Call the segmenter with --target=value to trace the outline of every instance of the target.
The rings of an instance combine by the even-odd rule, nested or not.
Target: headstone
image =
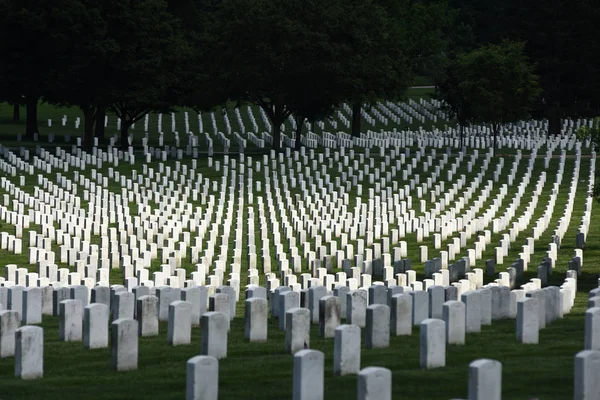
[[[53,295],[53,315],[55,316],[59,316],[60,314],[60,304],[63,300],[67,300],[70,299],[70,289],[67,287],[59,287],[54,290]]]
[[[387,304],[387,288],[382,285],[371,285],[368,290],[368,297],[369,305],[376,304]]]
[[[387,305],[377,304],[373,304],[367,308],[365,334],[365,347],[369,349],[374,348],[384,348],[389,347],[390,337],[390,309]]]
[[[81,341],[83,338],[83,307],[80,300],[65,300],[60,303],[59,337],[60,340],[68,342],[71,341]]]
[[[435,319],[425,319],[420,326],[420,364],[422,368],[429,369],[441,367],[445,367],[446,357],[446,337],[445,324],[443,320]]]
[[[584,350],[593,350],[600,351],[600,308],[596,307],[588,309],[585,313],[585,341]]]
[[[392,297],[391,314],[391,333],[396,336],[405,335],[412,335],[413,317],[412,318],[413,307],[413,297],[407,293],[399,294]]]
[[[136,315],[138,322],[138,334],[143,337],[156,336],[159,332],[158,309],[158,297],[154,296],[142,296],[137,299],[136,308]]]
[[[231,314],[231,307],[230,302],[231,300],[228,294],[224,293],[215,293],[209,297],[209,308],[211,312],[219,312],[226,316],[227,322],[227,326],[228,332],[230,328]]]
[[[477,290],[481,297],[480,309],[481,317],[481,325],[492,325],[492,291],[487,288],[481,288]]]
[[[347,314],[347,295],[351,289],[347,286],[336,286],[338,287],[334,288],[333,294],[337,297],[339,298],[341,314],[341,317],[345,319]]]
[[[40,324],[42,323],[42,289],[38,287],[27,287],[23,292],[23,308],[22,322],[27,325]]]
[[[47,315],[51,316],[53,313],[53,297],[54,287],[50,286],[46,286],[41,288],[42,292],[42,315]]]
[[[501,400],[502,396],[502,365],[499,361],[488,359],[479,359],[469,363],[468,400]]]
[[[226,315],[220,312],[206,312],[201,318],[201,355],[205,355],[212,356],[218,359],[226,358],[227,354],[227,347],[229,320]]]
[[[263,342],[267,340],[268,314],[268,306],[266,298],[255,297],[245,300],[245,338],[251,342]]]
[[[562,318],[563,314],[562,309],[562,300],[560,292],[560,288],[554,286],[550,286],[542,289],[545,293],[545,298],[546,310],[545,314],[546,320],[545,322],[547,326],[557,319]]]
[[[112,368],[118,371],[123,371],[136,370],[138,366],[138,321],[131,319],[118,319],[112,322],[111,329],[112,335],[111,346],[111,360]]]
[[[517,339],[519,343],[528,344],[537,344],[539,340],[539,310],[538,312],[539,304],[536,298],[530,298],[528,297],[517,302]]]
[[[168,321],[168,317],[169,305],[174,301],[181,300],[181,289],[165,286],[160,287],[156,288],[156,295],[158,298],[158,317],[159,321]]]
[[[465,306],[466,333],[477,333],[481,331],[481,294],[476,291],[468,291],[462,295],[461,299]]]
[[[89,349],[104,348],[108,347],[108,335],[109,310],[106,305],[99,303],[93,303],[85,307],[84,311],[83,334],[84,348]]]
[[[322,400],[324,397],[324,354],[320,351],[305,349],[294,354],[293,365],[293,400]]]
[[[392,372],[388,369],[380,367],[367,367],[360,371],[358,375],[357,390],[357,400],[392,400]]]
[[[185,288],[181,290],[181,300],[188,302],[191,306],[191,322],[192,326],[199,326],[200,322],[201,315],[206,312],[207,300],[207,293],[204,287],[195,286],[197,287],[191,287]]]
[[[17,312],[22,319],[23,309],[23,292],[25,287],[19,285],[8,287],[8,305],[6,308]]]
[[[583,350],[576,354],[574,366],[574,400],[598,400],[600,397],[600,351],[588,350]]]
[[[191,344],[191,326],[192,304],[186,301],[174,301],[169,306],[168,330],[167,337],[168,343],[173,346]]]
[[[15,335],[15,377],[25,380],[39,379],[43,377],[44,351],[43,328],[35,326],[24,326],[16,330]]]
[[[413,291],[408,293],[413,297],[413,325],[417,326],[421,324],[421,322],[429,317],[429,295],[427,291]]]
[[[136,286],[132,288],[132,293],[134,294],[135,298],[135,304],[137,304],[137,300],[141,297],[143,296],[150,295],[150,287],[146,286]],[[134,307],[134,315],[137,310]]]
[[[110,288],[106,286],[96,286],[91,289],[91,303],[98,303],[103,304],[107,306],[110,311],[111,309],[111,295]]]
[[[364,290],[358,289],[356,290],[351,290],[347,295],[347,311],[346,318],[347,322],[358,326],[362,328],[365,327],[366,319],[366,310],[368,301],[367,297],[368,293]]]
[[[234,319],[236,314],[236,308],[238,295],[238,291],[232,286],[221,286],[217,288],[217,293],[224,294],[228,295],[229,312],[228,316],[230,321]]]
[[[430,286],[427,290],[429,297],[429,308],[428,317],[431,318],[441,319],[443,311],[443,305],[445,301],[445,291],[443,286],[433,285],[435,286]]]
[[[305,308],[292,308],[286,314],[286,324],[285,347],[286,352],[293,354],[308,347],[310,344],[310,311]]]
[[[542,289],[527,291],[526,296],[528,298],[536,298],[537,302],[538,319],[539,329],[545,328],[546,322],[546,298],[545,293]]]
[[[341,325],[335,329],[334,348],[334,376],[341,376],[353,374],[357,374],[360,370],[361,350],[361,329],[355,325]]]
[[[134,319],[135,296],[133,293],[125,291],[116,293],[111,303],[113,307],[112,313],[114,320],[119,319]]]
[[[311,315],[311,323],[315,324],[319,324],[319,300],[324,296],[328,295],[326,287],[322,286],[314,286],[309,288],[308,296],[309,300],[309,308]]]
[[[291,289],[287,286],[281,286],[275,288],[269,298],[270,302],[271,311],[271,315],[276,318],[279,318],[280,312],[279,313],[279,308],[280,302],[279,297],[285,293],[291,291]]]
[[[218,386],[219,368],[218,361],[215,357],[209,356],[195,356],[187,361],[186,368],[186,400],[218,400]]]
[[[16,311],[8,310],[0,311],[0,358],[11,357],[15,355],[15,332],[20,327],[21,321],[20,314]]]
[[[445,321],[446,329],[446,338],[448,344],[456,344],[461,345],[465,343],[465,335],[466,331],[465,304],[460,301],[449,301],[444,303],[443,308],[443,320]]]
[[[70,287],[70,299],[78,300],[81,301],[82,307],[84,307],[88,305],[89,301],[89,290],[86,286],[82,285],[76,285]]]
[[[285,314],[289,309],[296,308],[300,307],[300,293],[293,291],[286,291],[279,295],[279,330],[285,330]]]
[[[524,299],[526,294],[524,290],[522,289],[511,290],[511,297],[510,314],[510,318],[515,318],[516,320],[517,314],[517,305],[518,301]]]
[[[341,324],[341,312],[339,298],[335,296],[324,296],[319,301],[319,333],[321,337],[328,338],[333,338],[335,334],[335,329]]]
[[[457,300],[461,300],[458,297],[458,288],[454,286],[446,286],[444,287],[445,291],[445,301]]]

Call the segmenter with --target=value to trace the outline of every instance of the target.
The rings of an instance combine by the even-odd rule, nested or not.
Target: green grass
[[[495,321],[479,334],[468,334],[465,346],[447,346],[447,367],[423,372],[419,367],[419,338],[417,326],[410,337],[392,337],[389,349],[362,350],[362,367],[380,366],[392,369],[394,398],[421,399],[446,399],[467,396],[468,362],[481,358],[493,358],[503,363],[503,399],[566,399],[572,396],[574,355],[583,348],[584,318],[588,290],[597,286],[600,234],[598,212],[594,208],[584,256],[584,273],[578,283],[579,292],[572,312],[540,332],[540,345],[521,345],[516,342],[516,322],[512,320]],[[138,371],[119,373],[110,369],[110,349],[86,351],[81,343],[63,343],[58,341],[58,318],[45,317],[43,323],[45,339],[44,378],[36,381],[21,381],[14,378],[14,359],[0,359],[0,399],[74,398],[95,399],[135,399],[139,398],[182,399],[185,392],[185,362],[200,352],[200,329],[193,328],[191,345],[172,347],[167,344],[166,324],[162,324],[159,337],[140,339]],[[290,399],[292,388],[292,357],[284,352],[284,333],[278,330],[276,320],[269,321],[269,340],[265,343],[246,343],[243,337],[243,300],[237,305],[237,318],[233,321],[228,343],[228,357],[219,363],[219,399]],[[516,213],[518,218],[527,205],[540,173],[546,171],[547,181],[530,224],[511,245],[510,255],[496,271],[504,271],[516,257],[535,222],[545,209],[558,167],[558,159],[552,159],[549,168],[544,167],[542,157],[535,161],[531,182]],[[311,331],[311,348],[325,352],[325,398],[330,399],[351,399],[356,397],[356,377],[333,377],[333,339],[320,339],[316,325]],[[559,284],[564,280],[568,260],[572,257],[576,231],[582,216],[589,165],[589,158],[583,157],[581,165],[580,180],[571,222],[558,253],[558,262],[551,279],[552,284]],[[555,210],[548,229],[536,243],[536,252],[532,257],[524,281],[534,276],[565,204],[575,161],[568,158]],[[479,213],[488,209],[502,184],[506,182],[515,152],[505,148],[503,173]],[[507,207],[527,166],[528,158],[525,151],[515,181],[501,205],[499,214]],[[423,266],[417,259],[418,246],[414,234],[405,238],[415,268],[422,280]],[[209,167],[207,158],[199,158],[197,171],[205,178],[218,181],[223,174]],[[30,268],[25,250],[23,256],[0,252],[0,266],[13,263]],[[465,170],[470,151],[454,179],[465,173],[468,184],[478,174],[483,153],[480,149],[479,163],[470,174]],[[493,158],[476,195],[475,200],[493,174],[499,158]],[[130,178],[132,169],[143,172],[139,161],[134,167],[122,163],[115,169]],[[492,242],[484,252],[483,259],[491,258],[501,235],[492,235]],[[32,194],[39,170],[32,176],[27,176],[24,190]],[[254,194],[255,226],[259,228],[257,196],[266,197],[264,192]],[[39,118],[64,113],[42,106]],[[242,288],[246,281],[247,262],[244,250],[241,268]],[[347,211],[352,212],[356,201],[356,189],[352,187]],[[433,170],[426,172],[416,168],[413,172],[423,183]],[[232,228],[229,238],[228,260],[232,258],[235,233]],[[121,283],[122,277],[119,270],[111,270],[111,283]],[[435,256],[432,236],[424,240],[429,247],[429,259]],[[339,175],[336,162],[327,169],[333,180]],[[106,189],[119,194],[121,186],[112,181]],[[129,202],[130,216],[138,215],[137,203]],[[255,233],[257,250],[263,246],[259,230]],[[272,266],[276,270],[275,248],[271,239]],[[254,173],[254,180],[265,181],[263,170]],[[252,155],[253,162],[262,161],[262,151]],[[246,197],[243,218],[245,231],[248,205]],[[368,181],[365,177],[362,198],[366,200]],[[98,171],[106,176],[109,166],[106,162]],[[14,234],[14,227],[3,223],[2,229]],[[155,260],[150,271],[158,270],[161,261]],[[195,267],[186,260],[183,265],[189,272]],[[400,187],[405,186],[400,172],[396,178]],[[383,159],[373,155],[374,165],[378,166]],[[0,124],[0,132],[7,132],[8,125]],[[436,166],[444,153],[438,149]],[[289,251],[287,241],[282,237],[285,252]],[[292,198],[301,191],[290,188]],[[154,161],[148,166],[157,170],[158,162]],[[205,204],[196,202],[192,205],[206,208]],[[286,218],[291,221],[291,212],[286,210]],[[0,116],[4,117],[7,109],[1,108]],[[176,163],[170,159],[166,164],[173,167]],[[89,167],[84,174],[89,177],[92,171]],[[420,210],[414,197],[413,208]],[[74,169],[65,175],[72,179]],[[54,171],[45,177],[55,179]],[[214,160],[223,161],[223,156],[215,156]],[[32,225],[30,229],[39,231],[40,227]],[[427,209],[432,206],[426,195]],[[440,180],[447,180],[443,170]],[[248,239],[243,235],[244,249]],[[313,193],[313,201],[321,196]],[[19,178],[9,178],[16,184]],[[459,256],[467,255],[464,248]],[[183,163],[192,164],[187,157]],[[218,196],[210,187],[209,193]],[[538,153],[545,154],[545,147]],[[449,164],[456,160],[451,156]],[[221,225],[219,235],[224,233]]]
[[[431,77],[427,76],[420,75],[415,77],[413,84],[413,86],[430,86],[434,84],[434,83]]]

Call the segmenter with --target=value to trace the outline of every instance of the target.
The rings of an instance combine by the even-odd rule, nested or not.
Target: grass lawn
[[[595,205],[584,254],[584,272],[579,280],[576,303],[571,313],[540,331],[540,345],[521,345],[516,342],[516,320],[495,321],[477,334],[468,334],[465,346],[447,346],[447,364],[445,368],[424,371],[419,368],[419,335],[417,326],[410,337],[392,337],[388,349],[361,349],[361,367],[380,366],[393,370],[393,398],[420,399],[447,399],[467,396],[468,363],[481,357],[500,360],[503,365],[503,399],[572,399],[574,355],[583,348],[584,324],[583,316],[587,303],[587,292],[597,285],[600,256],[600,219]],[[0,399],[140,399],[144,398],[181,399],[185,394],[185,362],[200,352],[200,329],[193,328],[191,345],[172,347],[167,344],[167,325],[161,323],[159,337],[139,339],[139,370],[120,374],[110,369],[110,349],[85,350],[82,343],[63,343],[58,340],[58,318],[44,316],[44,378],[36,381],[21,381],[14,378],[14,358],[0,359]],[[277,320],[269,319],[269,340],[265,343],[247,343],[244,339],[243,300],[237,304],[237,318],[233,320],[228,340],[228,357],[219,363],[219,399],[283,399],[291,397],[293,359],[284,350],[284,333],[278,330]],[[517,256],[536,222],[546,208],[559,166],[559,158],[553,158],[546,169],[542,157],[534,161],[531,182],[525,191],[514,220],[523,213],[542,172],[546,172],[546,183],[528,227],[519,234],[503,264],[496,269],[503,272]],[[581,162],[578,187],[570,224],[558,253],[558,260],[550,282],[558,286],[562,283],[575,246],[575,235],[583,214],[590,160],[585,155]],[[319,338],[317,326],[312,326],[310,348],[325,352],[325,399],[356,399],[356,376],[333,377],[333,340]],[[522,283],[537,275],[535,271],[545,255],[545,251],[567,201],[568,190],[574,171],[574,158],[568,158],[549,227],[536,243],[536,250]],[[257,198],[272,196],[277,207],[274,190],[270,194],[264,192],[265,175],[262,169],[254,174],[254,180],[263,182],[263,192],[254,191],[254,202],[251,206],[245,198],[243,217],[243,250],[247,244],[248,206],[255,208],[256,248],[262,248]],[[470,150],[450,182],[444,169],[438,181],[445,181],[446,192],[461,174],[465,175],[468,187],[480,172],[485,150],[479,150],[479,158],[471,173],[466,170],[466,162],[474,150]],[[483,203],[478,215],[488,210],[502,185],[506,183],[514,157],[514,150],[504,149],[504,165],[499,181],[495,182],[488,200]],[[515,193],[528,164],[528,152],[524,152],[516,173],[515,185],[509,187],[497,215],[502,215]],[[21,125],[10,125],[6,120],[10,108],[4,104],[0,107],[0,136],[1,144],[17,144],[5,140]],[[405,236],[410,259],[422,280],[424,268],[418,257],[418,244],[414,233]],[[64,113],[71,122],[78,115],[76,110],[56,110],[44,104],[40,109],[40,120],[51,118],[58,123]],[[223,172],[209,166],[209,160],[204,156],[199,158],[196,172],[213,181],[221,182]],[[142,162],[132,166],[121,163],[117,168],[106,163],[95,171],[107,176],[109,167],[132,179],[133,170],[142,173]],[[23,256],[0,252],[0,267],[12,263],[35,270],[35,266],[28,264],[25,250]],[[368,179],[364,178],[361,197],[354,186],[349,193],[347,212],[353,212],[359,196],[364,204],[368,199]],[[435,166],[441,162],[444,150],[436,149],[433,166],[426,171],[416,167],[409,179],[418,175],[420,183],[426,181]],[[34,175],[26,177],[24,190],[32,194],[39,174],[56,181],[56,170],[49,174],[37,169]],[[501,159],[493,157],[473,198],[477,199]],[[502,235],[495,234],[476,267],[483,267],[483,260],[490,258]],[[292,221],[291,204],[286,203],[284,212],[267,213],[267,218]],[[333,181],[342,174],[331,158],[325,158],[324,164]],[[242,289],[247,279],[247,257],[244,249],[241,265]],[[117,268],[111,271],[111,284],[122,283],[122,275]],[[230,232],[227,260],[233,257],[235,233]],[[438,255],[433,249],[433,236],[421,243],[429,246],[429,259]],[[106,189],[121,194],[121,185],[112,180]],[[129,207],[132,218],[140,211],[136,201],[130,201]],[[261,160],[265,151],[254,148],[253,162]],[[413,191],[413,206],[418,216],[422,215],[416,195]],[[275,247],[270,240],[271,263],[276,270]],[[292,200],[295,195],[306,196],[298,188],[288,187]],[[374,166],[379,166],[386,158],[372,155]],[[393,180],[398,180],[400,189],[405,186],[401,171]],[[196,269],[186,259],[182,266],[189,272]],[[14,227],[2,222],[2,230],[14,233]],[[209,193],[219,198],[222,189],[214,190],[211,184]],[[289,247],[281,228],[284,251],[289,254]],[[159,270],[160,260],[154,260],[150,272]],[[314,202],[324,197],[314,191],[310,196]],[[191,204],[206,210],[207,205],[199,201]],[[159,162],[153,161],[147,166],[157,171]],[[92,173],[89,167],[80,173],[90,178]],[[73,180],[74,167],[64,175]],[[426,210],[434,206],[426,195]],[[73,128],[55,127],[63,134]],[[165,164],[174,168],[177,162],[169,159]],[[220,224],[219,236],[229,227]],[[239,203],[237,187],[234,193],[235,205]],[[233,224],[229,229],[234,230],[237,219],[233,212]],[[223,155],[218,155],[212,161],[224,161]],[[191,159],[185,158],[182,163],[191,166]],[[205,215],[216,223],[217,215]],[[457,159],[452,155],[446,168]],[[413,157],[418,148],[412,147],[410,152]],[[471,247],[476,236],[470,239],[467,247]],[[30,229],[39,231],[40,227],[33,224]],[[442,244],[442,249],[451,241],[451,237]],[[180,114],[176,124],[182,124],[183,119]],[[87,209],[88,203],[82,200],[82,208]],[[216,125],[224,123],[221,114]],[[82,196],[83,189],[80,185],[77,195]],[[425,94],[414,92],[415,99]],[[224,214],[235,211],[225,207]],[[544,146],[537,154],[546,154]],[[8,177],[15,184],[19,178]],[[53,242],[53,250],[58,253],[58,247]],[[463,248],[458,258],[467,254]],[[315,241],[309,238],[312,250]],[[497,277],[485,277],[487,282]],[[98,236],[91,239],[98,244]]]

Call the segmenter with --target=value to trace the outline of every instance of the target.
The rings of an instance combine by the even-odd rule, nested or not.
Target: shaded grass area
[[[129,130],[133,137],[133,148],[141,148],[143,136],[148,132],[148,146],[159,146],[159,132],[163,133],[163,145],[175,146],[174,130],[179,133],[180,143],[179,147],[185,149],[187,144],[185,119],[186,113],[189,123],[189,131],[201,136],[197,149],[202,152],[208,151],[201,129],[212,138],[215,152],[222,151],[223,145],[215,136],[217,132],[223,132],[231,141],[230,152],[238,152],[238,145],[228,131],[225,121],[228,117],[231,132],[242,132],[235,113],[235,103],[230,103],[224,108],[218,108],[211,112],[201,112],[201,124],[197,112],[189,108],[175,108],[172,113],[163,113],[159,126],[159,115],[154,113],[149,114],[148,129],[145,129],[145,119],[139,121]],[[44,147],[64,146],[76,144],[76,138],[83,134],[83,113],[76,107],[60,107],[41,102],[38,107],[38,118],[39,138],[37,142],[17,141],[18,134],[25,135],[25,107],[21,106],[21,120],[16,122],[12,120],[13,105],[0,102],[0,143],[11,147],[38,145]],[[240,107],[240,115],[247,132],[253,132],[260,137],[261,132],[266,131],[266,125],[261,115],[259,107],[252,105],[244,105]],[[390,122],[386,125],[377,120],[374,126],[363,120],[361,126],[362,132],[398,129],[410,129],[438,127],[442,128],[444,124],[427,120],[424,125],[415,120],[411,124],[403,120],[398,124]],[[409,88],[404,96],[406,102],[410,99],[417,101],[422,98],[430,99],[434,89]],[[117,145],[119,132],[116,116],[107,113],[106,143],[100,145],[105,146],[111,137],[115,137]],[[319,135],[324,131],[332,133],[342,132],[351,133],[339,120],[336,129],[325,119],[323,128],[314,124],[311,130]],[[282,132],[293,139],[295,130],[289,119],[283,126]],[[252,112],[259,130],[255,133],[248,111],[248,106]],[[246,151],[255,149],[254,145],[248,140]],[[55,138],[53,143],[47,142],[52,132]],[[371,116],[370,107],[366,106],[365,109]],[[350,115],[341,110],[347,118],[351,119]],[[79,127],[75,124],[78,117],[80,121]],[[66,122],[63,126],[63,117],[66,117]],[[332,119],[337,120],[335,112]],[[214,127],[212,121],[213,116],[215,121]],[[175,125],[171,125],[174,117]],[[51,126],[47,123],[51,119]]]

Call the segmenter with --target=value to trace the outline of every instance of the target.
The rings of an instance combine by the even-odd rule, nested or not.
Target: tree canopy
[[[524,43],[505,41],[497,45],[485,45],[471,52],[461,55],[448,66],[447,81],[441,87],[441,98],[448,104],[450,109],[462,124],[475,121],[491,123],[494,136],[494,149],[497,134],[502,125],[525,118],[529,115],[540,92],[538,81],[538,77],[534,72],[534,67],[524,52]]]
[[[543,92],[538,98],[533,111],[536,116],[549,119],[549,134],[556,134],[560,132],[561,125],[560,120],[567,116],[596,116],[600,110],[600,101],[597,95],[600,85],[600,64],[595,61],[600,51],[600,44],[597,39],[600,35],[600,9],[594,1],[565,2],[558,0],[534,0],[525,2],[514,0],[492,0],[488,1],[468,0],[452,0],[451,5],[460,11],[457,22],[468,27],[456,40],[465,52],[471,50],[482,44],[497,44],[504,40],[521,41],[525,43],[525,52],[536,66],[536,72]]]
[[[38,132],[36,108],[40,100],[60,105],[78,106],[84,113],[84,148],[91,148],[94,134],[101,137],[105,110],[113,113],[121,119],[121,147],[128,147],[128,127],[151,111],[166,111],[177,105],[206,110],[233,102],[258,104],[271,119],[274,149],[281,147],[281,125],[292,115],[297,123],[296,146],[300,146],[300,135],[305,122],[325,118],[343,102],[353,105],[352,134],[360,135],[361,106],[381,100],[400,100],[419,71],[436,76],[444,100],[461,125],[477,120],[497,121],[498,125],[528,113],[549,118],[552,132],[559,130],[561,116],[591,116],[599,112],[600,64],[590,61],[600,52],[600,9],[587,0],[567,6],[556,0],[522,3],[512,0],[482,2],[473,0],[257,0],[0,0],[0,95],[2,100],[27,104],[26,136]],[[533,87],[539,82],[541,95]],[[509,45],[502,40],[521,43]]]

